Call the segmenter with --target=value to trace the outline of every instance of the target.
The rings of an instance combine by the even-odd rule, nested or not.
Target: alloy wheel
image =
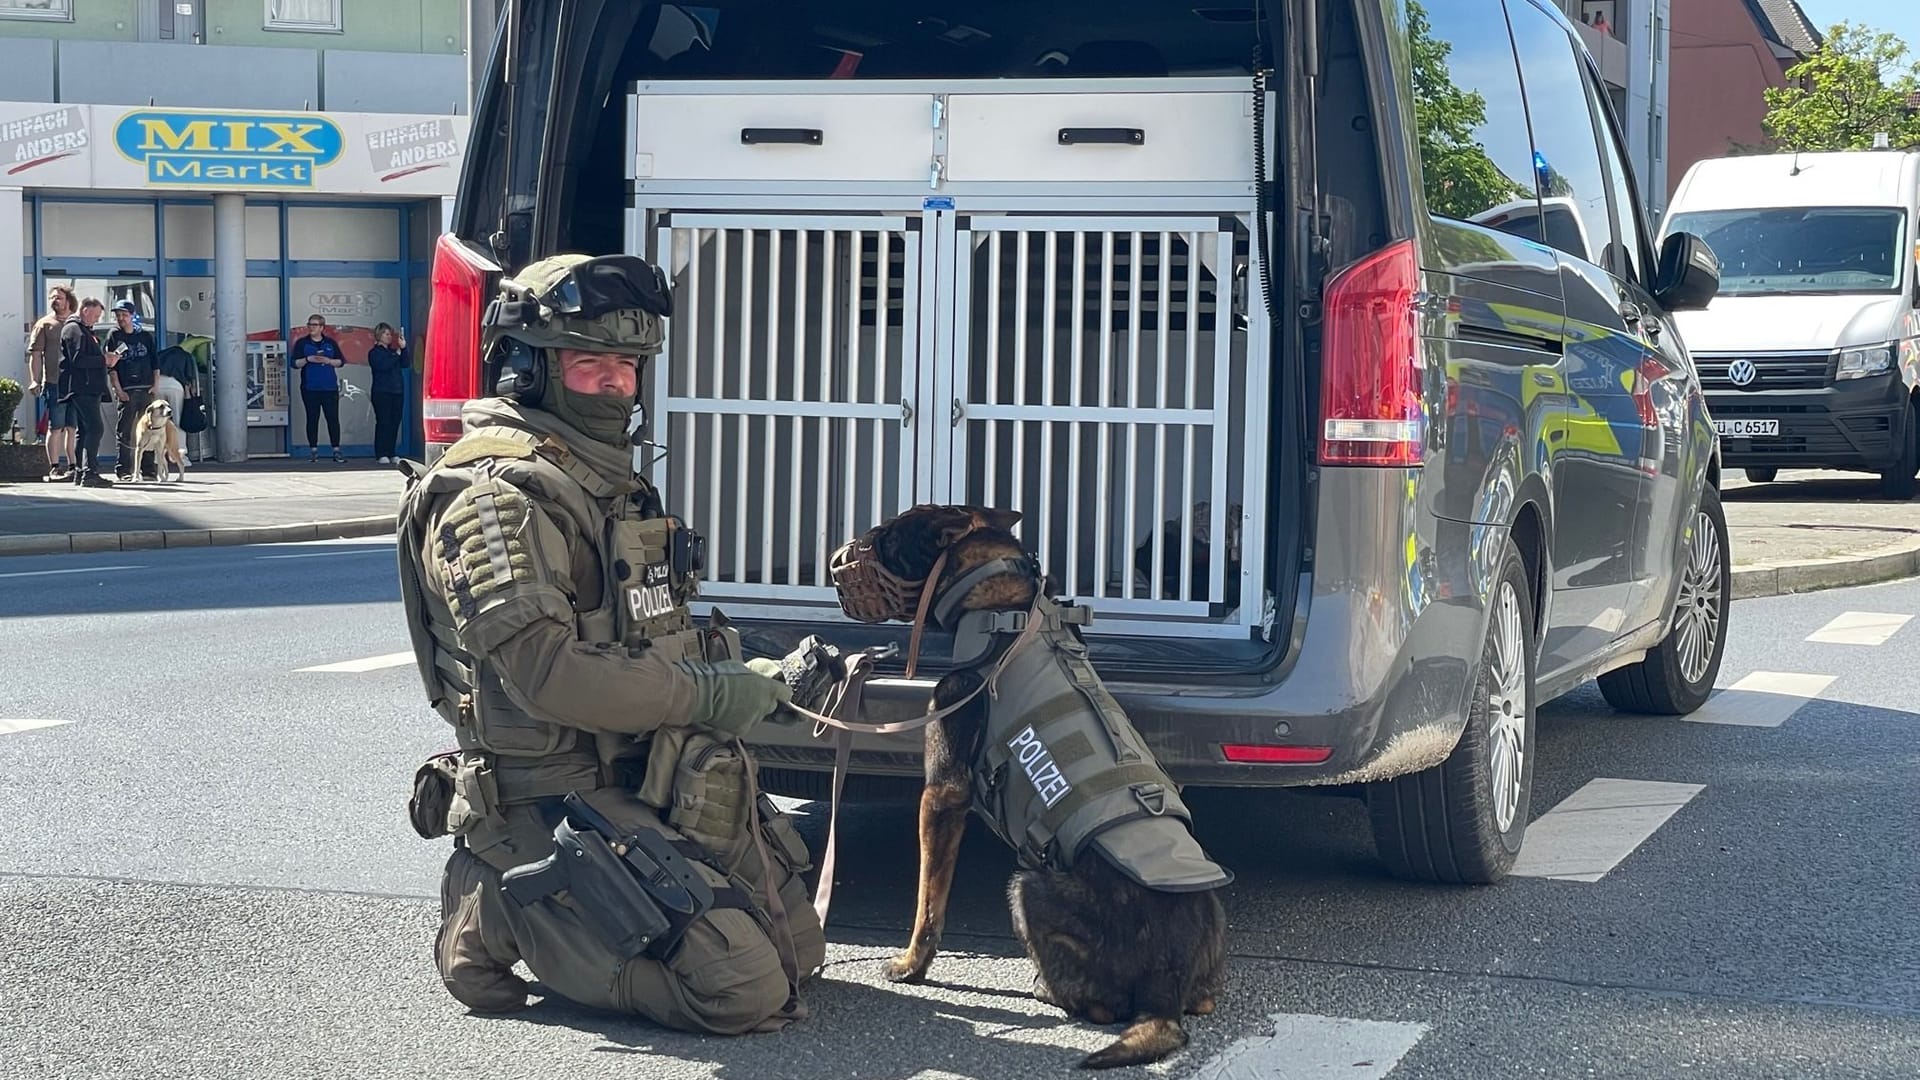
[[[1496,827],[1503,833],[1510,831],[1522,796],[1526,755],[1527,688],[1525,655],[1526,637],[1518,594],[1510,582],[1500,583],[1491,630],[1495,653],[1489,674],[1489,727],[1488,752]]]
[[[1713,658],[1721,629],[1722,567],[1723,551],[1713,520],[1704,512],[1697,512],[1676,607],[1676,632],[1681,674],[1689,684],[1696,684],[1705,677]]]

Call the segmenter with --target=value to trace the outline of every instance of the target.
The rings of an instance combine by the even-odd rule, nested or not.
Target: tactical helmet
[[[591,256],[572,252],[540,259],[501,281],[499,294],[483,315],[483,356],[496,393],[538,404],[550,379],[558,379],[557,361],[549,350],[574,349],[649,357],[660,352],[664,338],[663,321],[673,310],[670,288],[664,272],[645,260],[631,255]]]

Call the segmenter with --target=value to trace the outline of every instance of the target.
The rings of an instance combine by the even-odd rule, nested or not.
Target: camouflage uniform
[[[582,311],[573,277],[621,292],[620,275],[649,274],[664,297],[657,270],[628,256],[598,261],[575,255],[543,259],[507,282],[487,317],[488,366],[519,377],[500,381],[516,394],[470,402],[462,415],[468,430],[432,468],[410,478],[401,508],[400,577],[417,659],[430,701],[455,730],[460,750],[431,759],[416,776],[413,822],[423,835],[457,837],[444,875],[436,961],[449,992],[476,1011],[524,1007],[528,985],[511,969],[522,961],[545,986],[581,1004],[639,1014],[670,1027],[723,1034],[776,1029],[803,1014],[796,983],[824,962],[824,938],[799,874],[811,865],[791,822],[761,797],[762,846],[751,842],[745,762],[736,739],[787,697],[767,662],[739,663],[737,636],[692,626],[687,609],[698,569],[686,557],[692,535],[664,512],[658,493],[633,473],[628,427],[633,400],[574,392],[563,385],[559,348],[649,357],[659,352],[665,305]],[[624,955],[581,917],[578,889],[522,904],[501,890],[502,873],[548,857],[562,797],[574,791],[627,834],[650,829],[674,841],[720,898],[664,954]]]

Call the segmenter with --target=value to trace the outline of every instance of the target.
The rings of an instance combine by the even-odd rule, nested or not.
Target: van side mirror
[[[1717,258],[1703,239],[1691,233],[1677,233],[1668,237],[1662,245],[1653,294],[1667,311],[1703,310],[1717,294],[1720,281],[1720,267]]]

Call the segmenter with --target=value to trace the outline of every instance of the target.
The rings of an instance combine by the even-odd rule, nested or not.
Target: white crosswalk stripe
[[[1755,671],[1726,688],[1716,691],[1703,707],[1692,714],[1682,718],[1688,722],[1757,727],[1778,727],[1809,701],[1820,696],[1835,681],[1835,676],[1813,674]]]
[[[378,656],[294,669],[297,672],[334,673],[362,673],[401,666],[413,662],[415,656],[410,650]]]
[[[1522,850],[1511,873],[1515,875],[1595,883],[1622,862],[1672,816],[1703,789],[1703,785],[1608,778],[1598,778],[1590,781],[1528,827]]]
[[[1843,613],[1804,640],[1817,643],[1876,646],[1883,644],[1914,617],[1906,614],[1849,611]]]
[[[27,718],[13,719],[0,718],[0,735],[11,734],[63,725],[72,722],[64,719]]]
[[[1303,1014],[1273,1014],[1274,1034],[1242,1038],[1202,1066],[1195,1074],[1196,1080],[1304,1080],[1311,1077],[1339,1076],[1345,1080],[1378,1080],[1387,1076],[1430,1029],[1429,1024],[1366,1020]]]

